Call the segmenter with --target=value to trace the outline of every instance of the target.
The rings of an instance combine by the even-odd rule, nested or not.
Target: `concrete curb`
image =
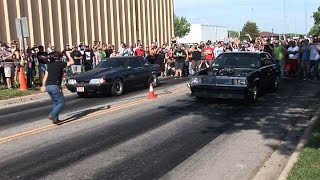
[[[18,105],[22,105],[31,103],[44,100],[49,100],[50,98],[48,94],[46,93],[42,93],[41,92],[34,94],[30,95],[13,98],[5,100],[0,100],[0,107],[3,108],[7,108]],[[66,97],[71,95],[75,93],[73,93],[69,92],[68,90],[64,90],[64,96]]]
[[[303,147],[304,147],[308,140],[314,127],[316,123],[319,119],[320,113],[320,108],[318,108],[316,112],[312,118],[308,123],[308,125],[304,132],[303,136],[301,137],[300,141],[296,147],[295,151],[292,154],[288,160],[278,179],[279,180],[286,180],[290,172],[295,164],[298,160],[300,153]]]

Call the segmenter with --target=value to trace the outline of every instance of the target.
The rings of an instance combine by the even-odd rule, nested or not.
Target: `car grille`
[[[207,84],[222,85],[232,85],[232,79],[224,79],[218,78],[207,76],[206,76],[202,78],[202,84]]]

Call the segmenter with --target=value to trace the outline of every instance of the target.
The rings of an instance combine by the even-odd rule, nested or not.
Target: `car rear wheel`
[[[78,96],[83,98],[88,96],[88,93],[84,92],[77,92],[77,94]]]
[[[115,96],[119,96],[123,94],[124,90],[124,85],[122,80],[120,79],[116,79],[113,83],[112,87],[111,88],[111,95]]]

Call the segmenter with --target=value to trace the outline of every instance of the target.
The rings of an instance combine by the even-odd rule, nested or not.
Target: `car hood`
[[[219,76],[223,76],[240,77],[247,77],[251,72],[255,71],[255,69],[249,68],[211,68],[207,70],[207,75]]]
[[[76,79],[79,82],[88,82],[92,79],[98,78],[102,78],[106,76],[109,76],[117,72],[122,71],[125,69],[123,68],[95,68],[91,70],[83,73],[79,75],[72,77],[72,79]]]

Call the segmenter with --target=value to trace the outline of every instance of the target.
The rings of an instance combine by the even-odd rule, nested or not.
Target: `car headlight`
[[[101,84],[105,83],[105,80],[102,78],[98,78],[100,79],[91,79],[89,83],[90,84]]]
[[[232,81],[233,85],[247,85],[247,80],[245,79],[233,79],[233,83]]]
[[[74,79],[69,79],[67,83],[71,85],[73,85],[77,84],[77,81]]]
[[[201,84],[201,78],[199,77],[192,77],[190,83],[190,85],[197,85]]]

